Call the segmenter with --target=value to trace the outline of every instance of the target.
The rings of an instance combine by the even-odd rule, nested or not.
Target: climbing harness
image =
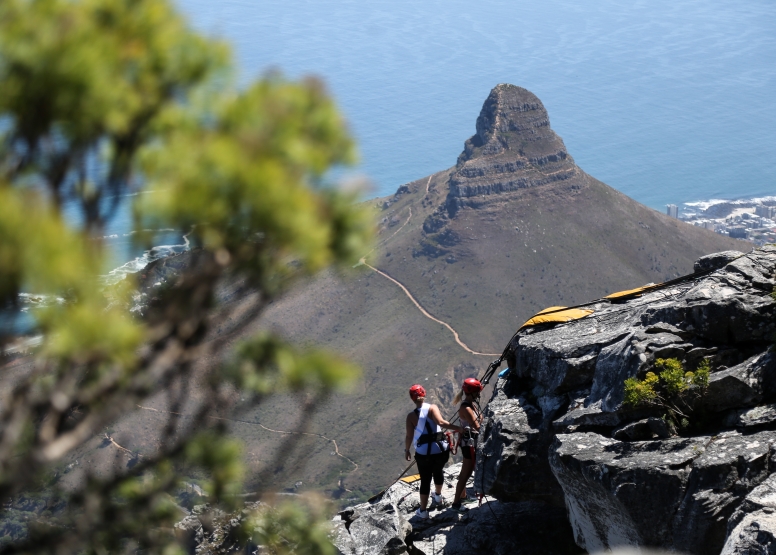
[[[432,454],[432,444],[436,445],[439,452],[443,452],[447,450],[450,445],[445,445],[447,438],[444,432],[438,431],[434,431],[437,427],[436,423],[429,420],[428,413],[431,405],[427,403],[423,403],[421,407],[415,410],[418,412],[418,422],[415,429],[413,441],[415,445],[417,454],[426,455]]]

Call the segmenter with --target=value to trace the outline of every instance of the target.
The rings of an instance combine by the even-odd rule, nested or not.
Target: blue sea
[[[492,86],[509,82],[530,89],[545,103],[553,126],[578,164],[590,174],[651,207],[664,212],[666,204],[776,195],[776,3],[771,0],[594,1],[547,0],[531,3],[521,0],[487,0],[476,3],[459,0],[324,1],[177,0],[180,9],[198,30],[231,43],[242,86],[274,68],[293,78],[314,74],[324,80],[347,119],[361,150],[361,164],[351,172],[369,179],[372,197],[390,195],[402,184],[452,166],[475,127],[476,118]],[[169,230],[157,234],[153,251],[134,245],[129,197],[105,232],[111,258],[105,270],[108,282],[141,270],[149,261],[188,248],[185,239]],[[71,220],[79,218],[74,207]]]
[[[772,0],[550,0],[528,2],[524,0],[337,0],[286,0],[278,2],[243,0],[176,0],[180,8],[198,29],[231,42],[243,84],[276,67],[292,78],[310,74],[322,77],[341,108],[360,146],[362,162],[356,171],[372,180],[372,196],[390,195],[402,184],[453,165],[466,139],[474,133],[476,117],[492,86],[509,82],[529,89],[540,98],[549,112],[551,123],[580,167],[590,174],[652,208],[664,211],[666,204],[776,194],[776,3]]]
[[[285,0],[281,2],[246,0],[175,0],[196,29],[231,43],[242,86],[273,68],[293,78],[314,74],[324,80],[345,116],[361,150],[361,164],[352,171],[371,180],[371,196],[391,195],[400,185],[452,166],[468,137],[474,133],[477,115],[492,86],[508,82],[532,90],[547,107],[553,129],[561,136],[580,168],[650,207],[664,212],[666,204],[776,195],[776,3],[772,0],[594,0],[590,1],[462,0]],[[150,251],[133,243],[131,213],[128,201],[106,230],[111,259],[106,268],[108,282],[141,269],[148,261],[187,248],[185,238],[162,230]]]

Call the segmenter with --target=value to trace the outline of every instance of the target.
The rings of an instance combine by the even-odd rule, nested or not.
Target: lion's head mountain
[[[308,430],[284,464],[273,469],[277,489],[300,487],[321,490],[352,504],[387,485],[404,469],[404,417],[412,407],[406,390],[414,383],[422,383],[445,414],[453,413],[452,399],[463,378],[481,373],[502,351],[518,327],[536,312],[550,306],[571,306],[617,291],[668,280],[692,272],[695,259],[715,251],[744,250],[747,244],[681,222],[642,205],[582,171],[552,128],[547,111],[535,95],[520,87],[502,84],[491,90],[476,121],[476,133],[464,142],[463,150],[453,166],[400,186],[394,195],[367,201],[374,209],[378,226],[375,246],[352,270],[328,272],[294,287],[286,296],[270,305],[260,320],[243,327],[238,320],[217,325],[219,338],[231,343],[262,330],[273,329],[295,342],[328,348],[362,366],[363,375],[350,392],[333,395],[314,415]],[[232,432],[246,443],[246,462],[258,473],[274,456],[300,418],[300,398],[276,396],[230,425]],[[153,449],[154,412],[137,412],[115,426],[133,440],[128,449]],[[175,262],[169,259],[152,264],[145,273],[152,282]]]

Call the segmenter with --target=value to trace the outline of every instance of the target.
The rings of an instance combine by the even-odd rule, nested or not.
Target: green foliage
[[[669,395],[676,395],[687,389],[690,382],[690,376],[685,373],[682,363],[676,359],[657,359],[655,362],[655,368],[661,371],[659,375],[663,386]]]
[[[693,384],[701,388],[701,389],[705,389],[708,385],[711,372],[711,365],[708,359],[703,359],[699,364],[694,373],[692,379]]]
[[[658,382],[658,377],[652,372],[648,372],[644,380],[640,381],[636,377],[625,379],[625,392],[624,403],[629,406],[636,406],[642,403],[647,403],[652,401],[658,396],[655,387]]]
[[[310,349],[300,352],[286,342],[272,335],[264,334],[258,336],[251,341],[245,342],[236,349],[235,358],[225,374],[238,389],[262,395],[275,391],[299,391],[310,389],[326,392],[345,387],[359,376],[359,370],[355,366],[318,349]]]
[[[303,503],[286,501],[281,501],[273,506],[261,508],[252,518],[250,527],[254,529],[253,539],[256,544],[264,546],[268,554],[275,555],[333,555],[337,552],[328,537],[328,524],[322,521],[325,517],[320,500],[307,497]]]
[[[703,359],[698,365],[695,371],[685,371],[683,364],[677,359],[656,359],[655,368],[660,373],[648,372],[642,381],[634,377],[626,379],[624,383],[624,405],[629,407],[652,406],[660,408],[666,411],[666,418],[670,424],[686,428],[690,422],[688,417],[693,410],[692,401],[705,393],[711,371],[711,365],[707,359]]]
[[[123,416],[143,405],[162,404],[156,415],[167,420],[153,450],[110,445],[133,462],[68,486],[64,525],[46,525],[27,538],[13,525],[0,541],[21,553],[174,552],[179,549],[159,530],[169,528],[177,515],[169,498],[184,470],[198,467],[213,501],[236,500],[244,477],[241,446],[213,425],[229,414],[235,389],[249,393],[253,406],[277,391],[303,392],[315,401],[357,378],[357,368],[322,350],[300,350],[272,335],[261,335],[239,347],[229,364],[193,369],[205,354],[220,361],[222,343],[205,341],[215,313],[228,321],[232,307],[217,305],[214,292],[223,283],[249,284],[258,301],[250,316],[258,317],[266,303],[297,278],[336,264],[346,267],[370,249],[372,219],[356,202],[357,194],[326,183],[329,169],[355,160],[355,146],[342,118],[321,83],[311,78],[295,83],[273,73],[239,90],[230,83],[231,65],[226,45],[192,32],[167,0],[3,0],[0,4],[0,274],[0,347],[19,338],[5,322],[12,322],[22,292],[53,300],[32,311],[42,342],[27,373],[14,375],[15,383],[0,383],[0,498],[15,498],[41,483],[52,484],[72,467],[72,454],[105,429],[120,429]],[[105,224],[128,198],[134,198],[135,235],[143,244],[153,240],[146,229],[174,229],[187,234],[197,250],[191,266],[159,292],[147,319],[135,318],[126,308],[136,286],[131,279],[108,288],[99,281],[108,260],[101,238]],[[319,528],[311,523],[322,514],[306,508],[279,507],[266,521],[276,553],[291,544],[297,552],[327,553]],[[65,207],[79,209],[79,217],[64,218]]]

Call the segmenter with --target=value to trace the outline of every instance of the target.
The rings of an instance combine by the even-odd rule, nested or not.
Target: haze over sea
[[[176,0],[197,28],[231,42],[245,82],[275,66],[292,78],[311,73],[323,77],[344,113],[359,143],[363,162],[357,170],[374,182],[373,196],[390,195],[402,184],[453,165],[492,86],[504,82],[526,87],[540,98],[550,114],[551,123],[580,167],[590,174],[652,208],[664,211],[667,203],[776,194],[776,3],[772,0],[604,0],[585,2],[574,0],[489,0],[477,2],[458,0],[322,1]]]

